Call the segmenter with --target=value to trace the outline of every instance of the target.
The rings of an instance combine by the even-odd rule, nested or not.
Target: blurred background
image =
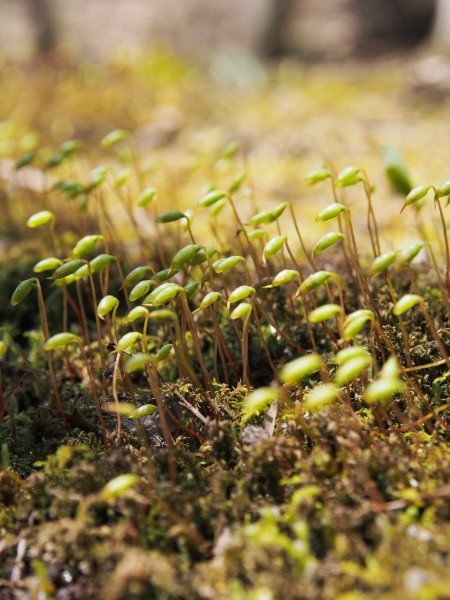
[[[444,49],[450,47],[450,0],[312,0],[185,0],[0,0],[0,54],[19,59],[52,54],[56,49],[73,57],[100,59],[120,51],[137,51],[159,42],[201,61],[225,53],[247,53],[270,58],[286,55],[296,56],[306,60],[341,59],[345,57],[374,57],[427,44]]]
[[[323,202],[323,189],[307,187],[303,175],[322,164],[333,163],[337,171],[352,163],[363,166],[371,175],[378,194],[380,222],[386,229],[398,229],[398,202],[385,176],[385,147],[394,148],[411,172],[412,185],[448,179],[448,125],[450,117],[450,0],[0,0],[0,193],[3,184],[11,199],[11,210],[1,228],[9,234],[16,227],[18,237],[25,237],[23,224],[29,214],[43,206],[40,194],[53,178],[82,181],[92,178],[91,165],[112,164],[115,169],[129,167],[126,156],[105,154],[99,141],[113,129],[129,130],[142,160],[144,183],[158,189],[162,197],[185,209],[213,183],[216,187],[228,175],[228,162],[218,159],[227,143],[238,142],[243,171],[252,170],[246,190],[263,208],[288,199],[313,198],[302,208],[305,220],[314,221],[315,200]],[[52,166],[66,140],[78,139],[85,149],[66,165]],[[19,214],[15,194],[29,198]],[[55,207],[61,203],[60,193],[51,188]],[[131,196],[139,194],[138,182],[133,182]],[[408,226],[394,234],[408,236]]]

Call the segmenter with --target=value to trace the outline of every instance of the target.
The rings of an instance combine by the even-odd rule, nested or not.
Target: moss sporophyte
[[[27,226],[34,229],[50,225],[52,257],[43,258],[33,267],[37,275],[53,270],[50,279],[63,290],[64,333],[50,335],[41,281],[37,276],[20,282],[11,298],[12,305],[18,304],[36,287],[55,401],[62,419],[67,423],[53,366],[53,353],[62,346],[64,359],[71,361],[65,348],[75,341],[85,359],[99,419],[103,420],[97,393],[114,396],[117,410],[117,436],[121,435],[119,403],[120,385],[134,397],[133,384],[125,366],[134,356],[148,357],[134,362],[133,372],[143,369],[162,411],[159,387],[159,363],[175,377],[187,378],[207,397],[213,393],[213,382],[238,383],[239,374],[248,391],[272,380],[272,386],[293,385],[315,400],[305,401],[305,411],[339,399],[353,406],[355,392],[366,398],[371,410],[378,397],[374,390],[384,387],[380,399],[384,411],[404,393],[406,403],[425,398],[418,383],[411,380],[415,366],[404,320],[411,313],[420,314],[441,356],[430,365],[440,360],[450,365],[445,345],[426,299],[418,293],[422,283],[412,264],[418,254],[427,250],[441,295],[444,312],[439,317],[444,325],[450,314],[447,293],[449,265],[446,230],[443,226],[444,245],[425,240],[417,241],[403,249],[382,251],[372,198],[373,189],[364,170],[353,165],[336,174],[326,168],[318,168],[305,177],[310,186],[331,181],[334,199],[317,212],[317,224],[338,223],[338,230],[323,233],[310,251],[305,244],[292,202],[245,217],[240,215],[234,197],[240,191],[244,176],[227,191],[213,187],[198,201],[198,211],[211,210],[223,201],[229,206],[231,220],[239,233],[224,251],[222,238],[215,239],[216,249],[198,243],[192,229],[195,211],[173,209],[153,215],[155,232],[162,225],[181,228],[176,236],[181,248],[160,247],[152,263],[134,266],[124,278],[120,264],[127,257],[107,253],[115,241],[101,218],[98,224],[99,233],[87,233],[77,240],[68,258],[57,256],[64,243],[55,213],[45,209],[28,217]],[[367,229],[374,257],[370,265],[364,250],[358,245],[352,223],[352,210],[346,203],[345,188],[362,184],[367,200]],[[447,183],[440,186],[419,186],[408,192],[403,208],[416,204],[433,189],[436,205],[447,192]],[[114,342],[115,352],[112,386],[103,375],[99,390],[96,370],[99,365],[105,373],[105,347]],[[335,245],[334,256],[341,252],[343,270],[339,273],[320,268],[320,263]],[[345,347],[366,349],[333,372],[336,353]],[[280,224],[287,207],[296,232],[298,249]],[[387,360],[395,360],[400,368],[394,379],[376,376]],[[401,291],[406,271],[411,292],[399,297],[390,270],[396,265]],[[137,205],[143,209],[156,198],[156,189],[148,185],[139,197]],[[91,190],[105,186],[112,169],[103,167]],[[117,134],[103,142],[107,149],[130,137]],[[127,317],[122,316],[116,277],[125,297]],[[445,286],[439,269],[439,252],[444,248]],[[90,309],[94,308],[96,339],[92,339]],[[397,404],[395,412],[404,411],[403,420],[408,421],[408,409]],[[397,344],[395,326],[404,340],[404,348]],[[164,426],[166,445],[172,445],[170,432]],[[319,388],[311,377],[317,370],[320,376]],[[90,308],[85,305],[84,290],[89,290]],[[298,257],[298,252],[305,254],[306,267]],[[132,173],[132,168],[120,186],[125,186]],[[394,306],[386,305],[386,291]],[[272,282],[261,286],[261,277]],[[97,253],[101,243],[107,252]],[[76,285],[76,298],[69,290]],[[72,324],[69,307],[76,319]],[[109,271],[115,264],[116,276]],[[142,319],[143,329],[136,329]]]

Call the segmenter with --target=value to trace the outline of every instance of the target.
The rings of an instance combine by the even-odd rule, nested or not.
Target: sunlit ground
[[[317,236],[313,223],[317,209],[331,201],[330,188],[326,183],[311,189],[303,180],[308,171],[327,162],[338,171],[351,163],[365,169],[376,189],[373,203],[383,231],[384,251],[417,236],[411,229],[413,211],[398,218],[403,198],[393,193],[386,180],[383,147],[394,147],[402,154],[414,185],[425,183],[438,184],[448,178],[448,129],[450,101],[417,93],[411,84],[411,65],[401,60],[364,65],[305,66],[288,60],[268,69],[254,59],[222,58],[214,61],[207,72],[191,66],[164,50],[155,50],[139,58],[120,55],[105,65],[90,64],[34,69],[1,62],[0,79],[0,175],[12,184],[19,182],[19,193],[29,198],[18,210],[4,212],[2,218],[13,218],[17,225],[33,210],[41,209],[42,197],[29,192],[27,170],[15,176],[10,167],[24,154],[38,149],[38,157],[32,165],[39,169],[64,140],[81,139],[85,151],[67,165],[49,172],[47,185],[61,178],[84,180],[95,165],[112,165],[112,178],[128,165],[129,157],[100,149],[100,140],[111,130],[123,128],[132,133],[143,171],[141,181],[129,180],[128,193],[136,198],[144,185],[157,187],[160,207],[196,208],[197,201],[210,185],[222,187],[243,170],[248,173],[247,183],[240,195],[241,211],[248,205],[248,214],[290,199],[298,204],[307,242],[312,244]],[[242,151],[234,162],[219,161],[221,149],[230,141],[239,141]],[[45,201],[56,211],[65,200],[53,192]],[[364,202],[358,186],[349,193],[350,203]],[[355,211],[354,219],[362,229],[366,210]],[[193,227],[200,227],[200,215]],[[120,223],[127,223],[120,212]]]

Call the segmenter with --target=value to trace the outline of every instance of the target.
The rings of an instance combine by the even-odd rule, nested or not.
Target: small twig
[[[408,506],[409,502],[405,500],[396,500],[389,502],[383,502],[372,505],[372,510],[375,512],[385,512],[397,510],[402,510]]]
[[[205,417],[192,405],[178,392],[174,390],[174,393],[177,397],[180,403],[186,408],[195,416],[205,425],[209,422],[208,418]]]
[[[4,394],[4,399],[6,400],[12,396],[16,391],[17,389],[22,388],[25,377],[30,374],[26,371],[22,376],[18,383],[15,384],[10,391]]]

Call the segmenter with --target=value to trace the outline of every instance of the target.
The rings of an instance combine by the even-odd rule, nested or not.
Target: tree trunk
[[[397,48],[411,48],[428,38],[432,29],[435,0],[354,0],[354,4],[361,23],[362,30],[360,44],[362,52],[375,53],[393,50]],[[449,7],[450,0],[441,0]]]
[[[436,12],[432,37],[432,40],[437,48],[450,52],[450,0],[437,0],[436,7]]]
[[[51,0],[24,0],[26,9],[32,26],[35,40],[35,47],[38,55],[49,55],[55,50],[57,42],[57,29]]]
[[[289,49],[286,42],[286,35],[292,10],[295,0],[272,0],[270,10],[267,26],[263,39],[262,53],[265,57],[272,58],[276,58],[288,53]]]

